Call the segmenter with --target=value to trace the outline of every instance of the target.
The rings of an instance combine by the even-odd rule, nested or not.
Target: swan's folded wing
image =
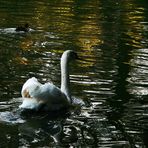
[[[28,83],[24,84],[22,91],[22,95],[24,99],[24,100],[21,106],[19,107],[22,107],[22,105],[25,109],[27,105],[27,108],[37,108],[42,104],[46,104],[50,111],[51,110],[58,110],[64,107],[64,108],[68,106],[69,106],[69,104],[68,100],[66,96],[59,88],[54,85],[50,83],[46,83],[43,85],[40,83],[39,82],[37,83],[33,81],[33,83]]]
[[[45,105],[47,106],[49,110],[58,110],[63,108],[67,108],[69,105],[69,103],[66,96],[59,88],[52,84],[48,83],[45,84],[40,87],[40,91],[37,91],[39,92],[34,94],[36,95],[32,96],[37,99],[39,102],[39,103],[43,104],[47,104]]]
[[[40,89],[37,95],[37,92],[36,95],[33,97],[44,99],[46,101],[48,101],[52,103],[58,103],[63,101],[67,101],[67,97],[66,96],[59,88],[54,85],[50,83],[45,83],[44,85],[40,86]]]
[[[36,78],[35,77],[31,77],[33,78],[28,79],[24,84],[22,88],[22,89],[21,93],[23,98],[32,98],[34,94],[34,93],[38,92],[40,87],[42,84],[38,82]]]

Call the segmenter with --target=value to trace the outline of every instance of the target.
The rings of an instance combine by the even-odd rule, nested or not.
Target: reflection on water
[[[147,87],[148,83],[147,79],[148,67],[147,61],[148,53],[147,47],[148,27],[147,1],[137,2],[134,0],[120,2],[95,0],[91,1],[76,1],[72,0],[58,1],[46,1],[41,2],[35,1],[26,2],[26,1],[2,1],[0,3],[0,76],[0,146],[5,147],[58,147],[146,147],[147,143],[148,128],[147,91]],[[69,114],[61,117],[55,114],[41,114],[25,116],[21,115],[17,110],[20,103],[19,97],[22,85],[27,79],[33,76],[37,77],[41,83],[52,81],[55,85],[60,86],[60,57],[63,51],[69,49],[74,49],[82,60],[71,66],[70,72],[72,95],[85,101],[85,106],[72,108]],[[27,33],[21,32],[15,32],[15,27],[26,23],[30,23],[31,31]]]

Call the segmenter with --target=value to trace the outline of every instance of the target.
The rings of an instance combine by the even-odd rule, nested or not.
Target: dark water
[[[0,95],[0,147],[96,147],[114,147],[139,148],[147,146],[148,132],[148,81],[147,77],[148,73],[148,4],[146,0],[141,1],[133,0],[116,1],[110,0],[82,0],[76,1],[72,0],[52,1],[47,0],[39,1],[34,0],[30,1],[14,1],[1,0],[0,3]],[[78,98],[82,99],[86,105],[80,108],[73,109],[70,114],[59,116],[55,114],[49,115],[45,114],[39,115],[18,116],[16,112],[19,105],[19,100],[22,84],[29,78],[33,76],[37,77],[42,82],[51,81],[58,86],[60,86],[60,67],[59,62],[61,54],[68,49],[73,49],[78,53],[82,60],[71,66],[71,80],[72,94]],[[26,22],[30,24],[32,30],[28,33],[15,33],[14,28],[18,25],[27,23]]]

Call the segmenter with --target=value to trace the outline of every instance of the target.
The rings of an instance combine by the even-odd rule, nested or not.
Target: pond
[[[38,0],[26,1],[25,0],[19,1],[15,0],[11,1],[5,0],[1,0],[0,3],[0,94],[0,147],[115,147],[138,148],[147,146],[148,128],[148,78],[147,80],[148,69],[148,4],[146,0],[141,1],[131,0],[118,1],[108,0],[81,0],[77,1],[71,0],[54,1],[50,0],[36,1]],[[25,116],[17,114],[17,110],[20,104],[21,90],[23,85],[26,80],[32,77],[36,77],[42,83],[51,82],[60,88],[60,58],[63,52],[70,49],[76,51],[81,59],[70,66],[70,78],[72,95],[84,101],[85,105],[75,107],[67,114],[61,113],[60,117],[57,113],[34,114],[30,113]],[[27,23],[31,26],[29,32],[16,32],[15,29],[18,25],[22,25]]]

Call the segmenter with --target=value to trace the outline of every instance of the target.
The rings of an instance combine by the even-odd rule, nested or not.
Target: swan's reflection
[[[77,131],[75,127],[71,126],[70,127],[65,125],[66,119],[66,117],[58,117],[57,119],[51,119],[52,117],[46,114],[47,115],[32,117],[31,119],[27,119],[25,123],[19,125],[19,133],[20,145],[23,145],[24,147],[24,142],[27,146],[27,144],[31,144],[32,146],[41,145],[42,145],[43,142],[45,146],[45,141],[48,142],[47,145],[51,144],[62,146],[64,142],[65,143],[69,142],[73,142],[77,140]],[[60,115],[62,116],[62,114]]]
[[[74,120],[70,120],[71,116],[78,114],[80,114],[81,107],[80,102],[75,97],[74,102],[74,104],[70,110],[61,110],[56,112],[56,111],[52,112],[42,111],[37,112],[32,110],[23,110],[18,108],[18,107],[21,102],[21,98],[15,98],[7,102],[1,102],[0,105],[0,124],[6,126],[14,126],[17,128],[16,139],[15,139],[19,146],[27,147],[32,146],[39,146],[37,145],[43,146],[47,145],[52,147],[56,145],[58,146],[62,146],[69,145],[69,143],[77,142],[78,141],[78,137],[80,130],[77,126],[78,125],[78,121],[74,124]],[[11,136],[10,137],[9,139],[13,138],[13,131],[11,131],[7,130],[6,133]],[[8,140],[7,137],[3,140],[6,141]]]
[[[38,118],[34,119],[34,118],[28,121],[23,124],[20,124],[19,129],[19,133],[20,139],[19,137],[21,144],[25,145],[24,144],[24,141],[31,143],[34,145],[37,143],[38,144],[48,140],[45,139],[50,139],[47,141],[58,143],[60,143],[61,139],[62,131],[62,121],[47,121],[46,117],[40,119]]]

